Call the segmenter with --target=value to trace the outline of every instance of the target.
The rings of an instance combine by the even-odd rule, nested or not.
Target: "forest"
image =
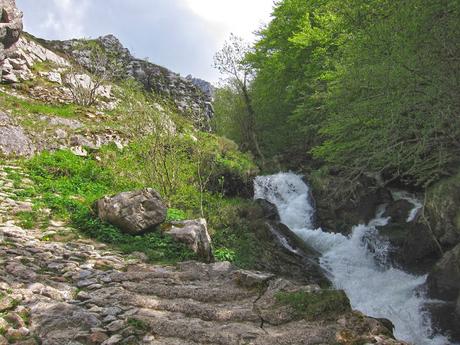
[[[425,187],[456,171],[460,158],[460,0],[404,0],[400,1],[382,0],[282,0],[275,4],[271,22],[257,32],[258,40],[250,46],[234,35],[215,57],[215,64],[227,78],[216,94],[214,125],[218,133],[233,139],[243,148],[251,152],[266,169],[276,170],[276,164],[289,168],[297,167],[302,164],[336,173],[352,182],[366,174],[376,177],[385,183],[395,182],[415,187]]]

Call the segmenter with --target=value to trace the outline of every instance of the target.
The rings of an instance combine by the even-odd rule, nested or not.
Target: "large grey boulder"
[[[205,219],[199,219],[195,220],[188,220],[180,222],[172,222],[172,228],[166,232],[176,240],[184,243],[202,259],[207,262],[212,262],[214,259],[212,251],[211,240],[207,228],[207,224]]]
[[[109,223],[117,227],[125,233],[136,235],[151,231],[158,225],[165,221],[167,209],[158,193],[150,188],[137,191],[125,192],[110,197],[106,196],[96,202],[97,213],[100,219]]]
[[[17,9],[15,2],[15,0],[0,0],[0,62],[2,65],[5,58],[5,51],[13,46],[18,40],[23,28],[22,16],[22,12]]]
[[[33,154],[36,149],[28,136],[24,131],[22,127],[15,125],[11,118],[7,114],[0,112],[0,154],[8,156],[29,156]]]

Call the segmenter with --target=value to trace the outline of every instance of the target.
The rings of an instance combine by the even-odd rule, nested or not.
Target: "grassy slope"
[[[70,104],[48,104],[28,98],[29,86],[22,85],[15,92],[23,93],[17,97],[0,91],[0,106],[7,111],[29,132],[38,131],[49,134],[52,130],[47,122],[39,118],[43,115],[80,120],[91,131],[102,131],[106,128],[115,129],[124,135],[131,143],[121,151],[114,145],[108,145],[96,151],[88,150],[91,154],[86,158],[74,156],[70,151],[44,152],[31,159],[19,161],[34,183],[34,187],[27,189],[21,194],[34,200],[34,211],[17,215],[25,227],[41,226],[45,231],[50,217],[70,221],[82,234],[113,245],[124,252],[143,251],[154,262],[172,262],[193,258],[192,253],[163,234],[161,230],[144,236],[128,236],[109,225],[97,220],[90,207],[98,198],[124,191],[148,187],[153,187],[161,193],[169,207],[168,220],[177,220],[204,216],[208,221],[211,234],[215,239],[217,258],[233,261],[250,268],[252,259],[246,250],[253,246],[254,238],[246,234],[249,229],[238,225],[238,211],[247,202],[240,198],[227,196],[226,178],[231,178],[233,183],[248,183],[250,175],[257,170],[250,157],[239,152],[235,144],[225,139],[195,130],[191,123],[176,112],[169,101],[144,92],[131,81],[120,84],[118,95],[121,101],[117,109],[107,112],[96,121],[86,118],[85,114],[96,110]],[[46,87],[47,83],[37,79],[34,83]],[[49,216],[39,210],[51,209]],[[36,66],[41,70],[51,66]]]

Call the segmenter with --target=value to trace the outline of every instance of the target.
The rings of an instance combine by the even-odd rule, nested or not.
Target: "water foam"
[[[376,218],[366,225],[358,225],[354,227],[351,235],[347,237],[340,234],[324,232],[320,229],[314,229],[312,223],[315,211],[311,201],[309,187],[299,176],[292,173],[280,173],[275,175],[257,177],[255,181],[255,198],[263,198],[277,206],[282,222],[311,246],[322,254],[320,264],[328,274],[335,287],[345,291],[350,300],[352,307],[370,316],[390,319],[395,326],[394,334],[398,338],[419,345],[449,345],[448,339],[440,335],[433,336],[429,314],[424,310],[424,306],[428,301],[421,289],[426,280],[426,276],[415,276],[393,267],[379,264],[386,254],[389,244],[379,238],[376,226],[386,224],[388,219],[382,217],[383,209],[379,210]],[[370,237],[374,241],[373,251],[369,250],[367,242]],[[414,204],[414,209],[419,206]]]

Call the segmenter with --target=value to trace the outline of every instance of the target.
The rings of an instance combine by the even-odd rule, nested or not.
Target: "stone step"
[[[264,330],[258,325],[250,323],[205,321],[191,317],[185,317],[181,314],[175,314],[147,309],[141,309],[135,317],[147,324],[152,332],[163,337],[173,337],[195,342],[201,344],[239,345],[249,343],[258,337],[265,335]]]

